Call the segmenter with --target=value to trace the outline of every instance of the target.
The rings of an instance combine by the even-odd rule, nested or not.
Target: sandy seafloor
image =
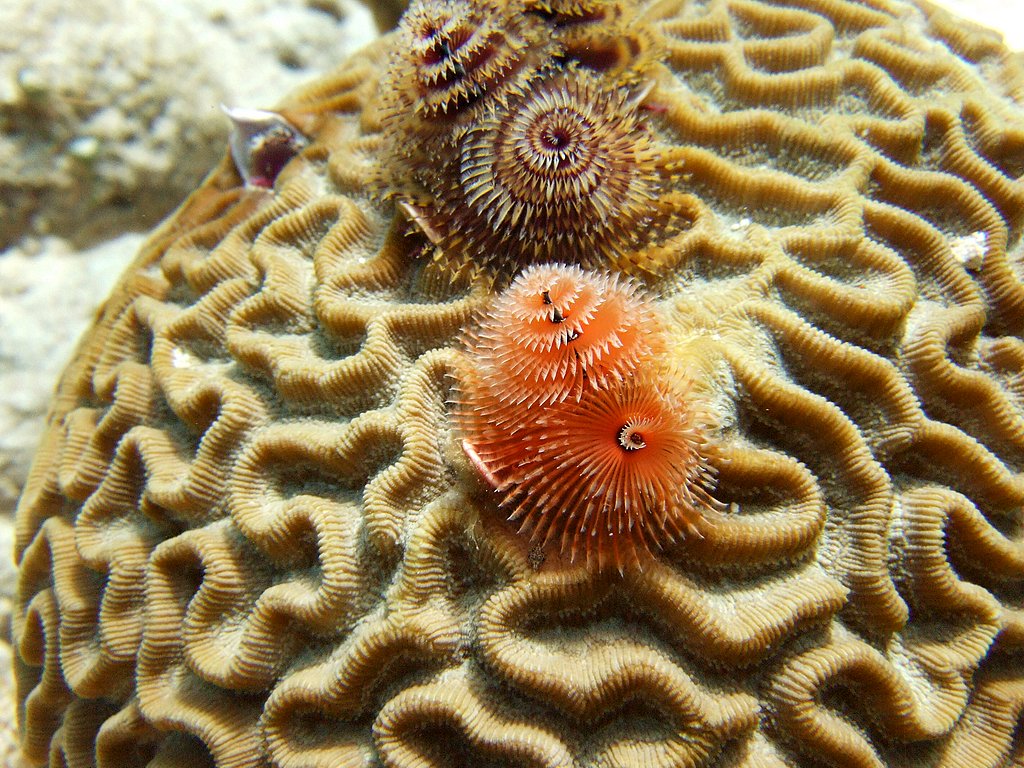
[[[0,0],[0,551],[13,550],[13,507],[42,428],[45,407],[59,374],[92,315],[153,224],[175,207],[223,151],[228,125],[219,114],[219,101],[239,106],[269,106],[290,89],[325,69],[374,35],[368,15],[349,0],[178,0],[170,12],[157,0],[133,0],[131,18],[119,14],[121,0],[90,0],[88,12],[74,0]],[[0,765],[18,767],[8,636],[16,572],[12,558],[0,559]],[[1011,49],[1024,50],[1024,0],[945,0],[939,4],[982,25],[999,28]],[[76,221],[90,222],[86,238],[75,238]],[[40,205],[27,213],[10,200]]]

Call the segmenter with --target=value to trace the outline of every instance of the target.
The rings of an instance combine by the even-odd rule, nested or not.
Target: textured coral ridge
[[[241,192],[239,177],[224,165],[142,249],[64,377],[18,518],[19,596],[14,631],[24,757],[30,765],[415,766],[806,766],[993,767],[1024,763],[1019,724],[1024,704],[1021,505],[1024,500],[1024,288],[1021,281],[1024,148],[1023,79],[1000,43],[944,16],[893,2],[698,0],[639,8],[654,45],[667,53],[643,102],[645,128],[660,148],[649,209],[675,223],[642,249],[670,335],[667,357],[690,362],[718,421],[717,496],[739,512],[707,515],[711,525],[620,577],[532,554],[464,460],[445,409],[460,331],[486,299],[482,288],[452,282],[427,237],[412,234],[374,186],[384,149],[377,87],[396,39],[388,38],[286,104],[286,118],[312,140],[267,191]],[[554,28],[577,4],[515,21]],[[616,67],[589,70],[604,88],[620,88]]]

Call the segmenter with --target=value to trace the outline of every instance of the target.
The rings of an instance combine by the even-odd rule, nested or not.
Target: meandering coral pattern
[[[46,436],[18,511],[19,594],[13,629],[24,760],[31,766],[314,766],[607,768],[621,766],[998,768],[1024,762],[1022,471],[1024,464],[1024,75],[1001,42],[938,11],[891,0],[692,0],[630,6],[588,2],[494,6],[516,20],[489,40],[542,38],[553,47],[528,48],[520,74],[585,69],[600,93],[631,94],[632,116],[657,150],[646,189],[644,239],[591,256],[641,282],[667,323],[666,361],[687,362],[716,421],[717,498],[735,511],[706,513],[707,526],[621,575],[537,553],[497,506],[463,453],[449,407],[463,329],[523,267],[510,258],[460,270],[467,257],[428,225],[429,189],[404,201],[381,194],[382,165],[394,159],[384,82],[402,33],[388,37],[282,105],[279,112],[310,141],[266,189],[246,189],[228,160],[150,239],[109,300],[60,384]],[[619,56],[588,62],[571,41],[617,24],[644,30]],[[441,131],[475,130],[498,102],[518,104],[513,92],[489,91]],[[474,1],[469,16],[493,11]]]

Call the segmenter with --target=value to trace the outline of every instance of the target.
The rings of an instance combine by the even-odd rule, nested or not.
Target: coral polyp
[[[664,345],[655,311],[633,282],[619,276],[586,271],[571,265],[537,265],[526,270],[497,298],[468,343],[471,359],[490,361],[482,370],[491,379],[497,401],[509,406],[543,404],[572,396],[578,399],[585,387],[603,387],[621,380]]]
[[[631,32],[637,9],[628,3],[594,1],[503,5],[493,0],[421,0],[410,7],[399,28],[399,42],[380,87],[380,113],[386,160],[378,186],[381,197],[392,200],[408,221],[436,247],[435,256],[454,272],[483,273],[500,285],[524,265],[558,259],[593,267],[613,263],[650,240],[650,212],[656,193],[658,152],[640,106],[655,78],[649,66],[654,48],[648,32]]]
[[[544,411],[537,424],[537,443],[502,505],[513,510],[509,519],[520,522],[521,531],[540,543],[557,542],[560,552],[571,560],[585,559],[588,565],[623,567],[688,534],[700,536],[699,522],[705,512],[719,506],[711,495],[714,483],[706,435],[709,421],[705,408],[693,396],[690,381],[655,368],[644,368],[631,379],[616,386],[587,391],[579,402],[569,401]]]
[[[656,148],[638,110],[643,91],[612,85],[586,70],[573,68],[567,71],[548,70],[517,84],[504,99],[496,100],[456,141],[455,158],[436,167],[428,163],[413,173],[427,203],[417,203],[412,218],[437,242],[445,259],[455,267],[509,274],[521,265],[556,260],[594,266],[606,263],[638,243],[644,232],[655,189]]]

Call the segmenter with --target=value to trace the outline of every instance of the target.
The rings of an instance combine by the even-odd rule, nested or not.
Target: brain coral
[[[656,150],[647,206],[654,236],[615,254],[615,267],[645,283],[670,331],[667,355],[694,371],[718,426],[713,438],[719,512],[709,512],[702,538],[686,537],[621,576],[532,551],[461,453],[448,406],[463,327],[491,299],[486,276],[454,278],[442,252],[375,186],[387,148],[379,83],[402,37],[388,36],[282,106],[311,141],[266,190],[247,190],[227,160],[150,239],[105,306],[62,381],[18,516],[19,599],[14,628],[23,753],[28,765],[387,767],[837,766],[988,767],[1024,764],[1024,520],[1024,76],[999,40],[933,9],[891,0],[667,0],[634,6],[590,1],[494,7],[549,46],[537,66],[587,69],[603,88],[644,95],[635,118]],[[590,62],[577,41],[593,38],[619,53]],[[643,31],[618,47],[602,24]]]

